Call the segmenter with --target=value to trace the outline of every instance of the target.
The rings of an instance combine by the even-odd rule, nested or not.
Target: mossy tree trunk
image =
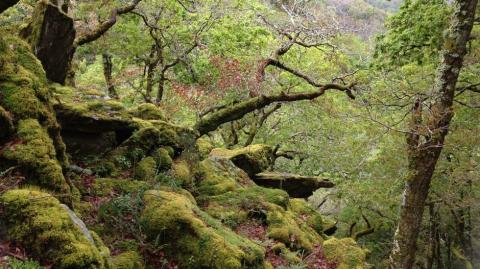
[[[247,114],[259,109],[266,107],[273,103],[282,102],[291,102],[305,100],[313,100],[323,95],[328,90],[336,90],[345,92],[350,98],[354,99],[352,92],[353,85],[326,84],[324,85],[319,85],[318,89],[311,92],[295,93],[289,94],[282,92],[278,94],[270,95],[264,95],[246,100],[227,107],[223,107],[206,115],[197,122],[195,128],[201,136],[215,130],[220,126],[225,123],[240,119]]]
[[[34,53],[41,62],[49,80],[62,84],[64,83],[75,51],[74,45],[74,41],[76,33],[74,26],[73,19],[63,12],[55,5],[49,2],[44,1],[40,1],[37,5],[30,22],[28,26],[22,30],[21,35],[31,46]]]
[[[31,46],[37,58],[41,61],[49,80],[62,84],[65,84],[66,79],[72,82],[74,73],[72,69],[72,59],[77,47],[94,41],[107,32],[117,21],[117,16],[123,14],[131,12],[138,4],[142,0],[134,0],[131,4],[121,7],[113,9],[109,18],[101,23],[93,30],[77,36],[72,18],[65,13],[68,8],[65,4],[66,2],[68,6],[69,1],[63,1],[62,10],[56,5],[57,1],[50,2],[45,0],[38,2],[28,26],[22,30],[21,35]]]
[[[112,98],[118,99],[118,95],[115,88],[113,81],[112,75],[113,69],[112,56],[108,53],[104,53],[102,54],[103,64],[103,70],[106,83],[107,87],[107,94]]]
[[[455,10],[451,23],[451,27],[445,42],[444,49],[434,88],[434,103],[431,107],[428,114],[422,111],[422,101],[417,101],[412,112],[411,131],[407,136],[409,171],[406,181],[400,213],[400,218],[394,238],[393,249],[390,255],[391,268],[411,269],[415,261],[416,241],[419,234],[426,199],[428,195],[431,180],[446,137],[453,114],[452,108],[455,94],[455,89],[459,74],[463,64],[463,59],[467,52],[467,46],[474,23],[477,0],[456,0],[455,5]],[[426,114],[424,119],[422,114]]]

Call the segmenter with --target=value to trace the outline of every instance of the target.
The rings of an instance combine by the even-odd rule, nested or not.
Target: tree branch
[[[111,14],[109,19],[101,23],[93,30],[77,37],[74,42],[74,46],[77,47],[82,45],[96,40],[109,30],[117,21],[117,15],[120,15],[128,13],[134,10],[138,3],[143,0],[134,0],[132,4],[122,7],[116,8],[111,11]]]
[[[352,89],[354,88],[354,84],[352,84],[345,86],[337,84],[328,84],[320,85],[316,91],[308,92],[287,94],[283,92],[273,95],[266,96],[265,94],[258,97],[248,99],[231,106],[223,108],[209,114],[197,122],[195,129],[202,135],[215,130],[221,125],[227,122],[240,119],[245,115],[258,109],[260,109],[276,102],[291,102],[303,100],[312,100],[324,94],[328,90],[336,90],[345,92],[351,99],[355,99],[352,93]]]

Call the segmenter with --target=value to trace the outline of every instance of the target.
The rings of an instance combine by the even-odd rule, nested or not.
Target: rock
[[[86,228],[76,216],[69,214],[66,206],[62,206],[59,201],[49,194],[35,190],[23,189],[9,190],[0,197],[0,201],[2,205],[1,218],[5,221],[8,232],[8,239],[14,241],[24,247],[30,256],[39,260],[51,262],[53,268],[65,269],[84,268],[96,268],[100,269],[107,268],[109,251],[94,232],[85,232]]]
[[[243,170],[251,177],[260,172],[268,170],[274,165],[275,159],[272,147],[267,145],[259,144],[255,144],[257,145],[252,145],[242,148],[230,150],[226,149],[217,148],[212,150],[210,154],[210,158],[225,158],[230,160],[238,167]]]
[[[77,217],[75,213],[66,205],[64,204],[60,204],[60,205],[68,214],[73,223],[80,229],[85,237],[93,244],[95,244],[94,240],[90,232],[83,221]]]
[[[263,268],[265,251],[263,247],[245,238],[238,235],[201,210],[197,206],[188,196],[168,191],[155,191],[147,191],[144,196],[146,207],[142,214],[142,219],[148,239],[164,245],[166,253],[176,260],[181,268],[215,268],[219,269],[228,268],[232,269],[249,268]]]
[[[335,262],[338,269],[359,269],[370,268],[366,263],[366,259],[367,251],[359,247],[356,243],[352,238],[344,238],[342,239],[332,238],[325,241],[323,245],[324,252],[326,259],[330,262]]]
[[[335,186],[333,182],[332,182],[327,179],[323,179],[319,177],[302,176],[293,174],[286,173],[270,172],[262,172],[254,175],[253,179],[256,184],[267,187],[273,188],[277,188],[285,190],[291,197],[296,198],[307,198],[311,196],[317,189],[322,188],[331,188]]]

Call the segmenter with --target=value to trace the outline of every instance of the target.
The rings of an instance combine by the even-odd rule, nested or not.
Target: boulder
[[[286,173],[272,172],[262,172],[254,175],[253,179],[256,184],[267,187],[272,188],[276,188],[285,190],[291,197],[296,198],[307,198],[311,196],[317,189],[322,188],[332,188],[335,186],[333,182],[319,177],[309,176],[304,176]]]
[[[258,173],[268,170],[274,165],[275,159],[273,148],[267,145],[260,144],[256,144],[241,148],[231,150],[218,148],[214,149],[210,153],[210,158],[225,158],[230,160],[238,167],[243,170],[251,177]]]

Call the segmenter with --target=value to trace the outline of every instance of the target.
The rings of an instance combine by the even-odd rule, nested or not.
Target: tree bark
[[[452,110],[455,88],[467,49],[467,43],[470,37],[474,21],[477,0],[456,0],[455,5],[455,11],[452,18],[449,34],[446,38],[442,55],[442,60],[438,69],[434,91],[435,99],[430,112],[424,122],[422,118],[421,104],[417,102],[413,111],[411,133],[407,136],[409,171],[406,181],[400,213],[400,218],[394,238],[393,247],[390,257],[390,267],[397,269],[411,269],[415,261],[416,245],[416,240],[419,234],[425,203],[429,190],[430,184],[435,167],[443,146],[453,114]],[[424,123],[427,131],[424,135],[420,124]]]
[[[224,123],[240,119],[247,114],[254,111],[265,107],[276,102],[290,102],[304,100],[312,100],[324,94],[326,91],[331,89],[345,92],[352,99],[356,98],[352,94],[351,90],[354,86],[352,85],[345,86],[337,84],[326,84],[324,85],[320,85],[316,91],[300,93],[295,93],[289,94],[282,92],[278,94],[268,96],[264,95],[257,97],[248,99],[228,107],[225,107],[210,113],[205,116],[198,121],[195,127],[199,134],[203,135],[215,130]]]
[[[157,94],[156,103],[158,104],[162,101],[164,93],[165,88],[165,84],[166,80],[165,73],[163,72],[161,72],[159,79],[158,86],[158,90]]]
[[[73,19],[63,12],[55,4],[39,1],[33,13],[31,21],[27,27],[22,30],[21,35],[31,46],[36,56],[40,61],[46,73],[47,78],[52,81],[57,83],[64,84],[75,50],[73,44],[76,32],[75,31]]]
[[[104,75],[107,86],[107,95],[113,98],[118,99],[118,95],[115,88],[113,81],[112,74],[113,68],[112,57],[111,55],[107,53],[103,53],[102,55],[103,61],[103,67]]]

